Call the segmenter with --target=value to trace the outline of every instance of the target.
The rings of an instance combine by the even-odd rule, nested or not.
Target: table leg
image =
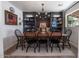
[[[41,40],[38,40],[38,52],[40,52],[40,42],[39,41]]]
[[[47,53],[48,51],[48,46],[49,42],[47,38],[46,49]]]

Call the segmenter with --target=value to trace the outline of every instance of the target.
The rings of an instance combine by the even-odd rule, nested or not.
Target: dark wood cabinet
[[[62,30],[63,26],[62,28],[63,24],[63,13],[61,12],[52,12],[51,15],[51,22],[50,23],[51,31],[62,31]]]
[[[32,32],[36,31],[36,20],[34,14],[34,13],[27,12],[23,12],[23,31],[26,32]]]
[[[36,29],[38,29],[41,22],[46,22],[47,27],[51,28],[50,29],[50,31],[62,31],[63,27],[63,13],[61,12],[51,12],[47,13],[49,14],[49,17],[44,18],[40,18],[40,16],[38,17],[36,17],[36,14],[38,13],[34,12],[23,12],[23,31],[26,32],[30,32],[39,31]],[[52,25],[54,18],[56,21],[57,25],[56,29],[53,30],[54,27]]]

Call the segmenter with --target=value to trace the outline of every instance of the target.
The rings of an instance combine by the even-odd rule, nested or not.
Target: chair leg
[[[40,52],[40,43],[38,43],[38,52]]]
[[[53,50],[53,43],[51,43],[51,53]]]
[[[59,44],[60,43],[57,43],[57,48],[58,46],[60,53],[61,51]]]
[[[34,46],[34,53],[36,53],[36,50],[37,46],[38,45],[34,44],[35,48]]]
[[[68,43],[68,44],[71,49],[71,46],[69,42]]]
[[[22,44],[22,51],[24,49]]]
[[[36,47],[34,47],[34,53],[36,53]]]
[[[62,47],[63,51],[65,47],[65,43],[63,39],[63,43]]]
[[[36,53],[36,46],[34,49],[34,53]]]
[[[20,42],[21,41],[17,40],[16,49],[18,49]]]
[[[49,39],[48,43],[49,42],[48,46],[51,47],[51,40],[50,39],[52,38],[49,38]]]
[[[25,43],[27,42],[24,41],[23,43],[25,44],[23,44],[24,48],[26,48]]]
[[[21,43],[22,51],[24,48],[24,44],[22,40]]]
[[[18,44],[17,42],[16,49],[18,49]]]
[[[29,45],[28,44],[26,51],[27,52],[29,47],[31,46]]]
[[[23,51],[23,47],[22,45],[22,49]]]
[[[46,50],[48,53],[48,43],[46,43]]]
[[[50,42],[48,37],[47,42],[47,53],[49,50],[49,46]]]

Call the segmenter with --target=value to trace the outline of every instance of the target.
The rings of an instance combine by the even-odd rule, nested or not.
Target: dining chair
[[[37,44],[37,42],[35,32],[27,32],[25,33],[27,45],[26,52],[27,52],[29,48],[34,48],[34,52],[36,52]]]
[[[48,28],[47,25],[47,23],[45,22],[41,22],[39,26],[39,29],[37,34],[38,42],[38,50],[40,53],[40,48],[42,44],[45,44],[46,46],[46,50],[48,53],[48,38],[49,36],[47,28]]]
[[[43,33],[42,32],[38,32],[37,36],[38,40],[38,52],[40,52],[40,49],[42,45],[45,45],[45,48],[48,53],[48,46],[49,38],[49,34],[47,32]]]
[[[72,33],[72,30],[71,29],[67,29],[65,33],[68,35],[65,37],[65,44],[67,47],[67,43],[68,45],[71,49],[70,41],[70,37]]]
[[[17,38],[17,42],[16,49],[19,47],[22,47],[22,51],[25,46],[25,41],[23,33],[20,33],[22,32],[18,29],[16,29],[15,32],[15,34]]]
[[[60,32],[52,32],[51,35],[51,40],[50,38],[51,44],[50,48],[51,46],[51,53],[53,50],[54,45],[56,45],[59,49],[59,50],[61,53],[60,42],[62,35],[62,33]]]

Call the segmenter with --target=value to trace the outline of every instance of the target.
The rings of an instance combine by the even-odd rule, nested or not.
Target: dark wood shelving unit
[[[34,12],[29,13],[31,12],[23,12],[23,32],[32,32],[36,31],[36,20],[34,14]]]
[[[55,31],[62,31],[63,27],[63,12],[49,12],[50,17],[45,18],[43,19],[39,17],[34,16],[38,13],[34,12],[23,12],[23,32],[32,32],[39,31],[36,29],[38,29],[41,22],[46,22],[48,28],[49,26],[50,30],[50,31],[54,31],[52,29],[53,27],[52,26],[53,18],[56,18],[57,23],[57,27]],[[54,17],[54,15],[61,15],[58,17]],[[59,19],[60,18],[62,19]]]
[[[61,12],[52,12],[51,15],[51,23],[50,21],[51,31],[53,31],[53,30],[52,27],[53,29],[52,23],[55,18],[57,25],[57,26],[55,30],[54,31],[62,31],[63,25],[63,13]],[[59,15],[59,17],[57,17],[55,16],[54,18],[54,15]]]

